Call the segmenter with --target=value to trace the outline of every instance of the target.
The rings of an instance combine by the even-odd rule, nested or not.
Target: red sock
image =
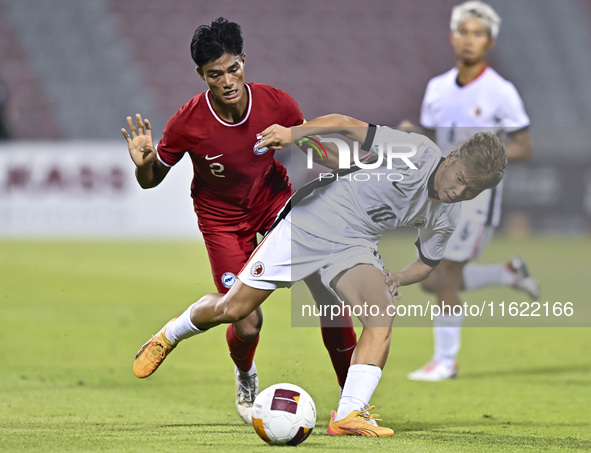
[[[232,324],[230,324],[227,329],[226,334],[226,338],[229,349],[230,355],[238,369],[247,373],[252,368],[254,355],[259,341],[259,334],[253,342],[247,342],[238,337],[235,332]]]
[[[336,373],[339,385],[344,387],[351,360],[357,341],[356,333],[353,327],[353,323],[350,316],[341,316],[340,318],[331,320],[328,318],[321,317],[321,330],[324,344],[329,353],[333,367]]]

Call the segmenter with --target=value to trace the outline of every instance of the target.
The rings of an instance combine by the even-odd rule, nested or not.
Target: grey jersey
[[[313,235],[339,243],[376,247],[384,231],[402,226],[409,226],[419,229],[419,239],[417,244],[421,258],[429,265],[436,265],[442,257],[448,239],[455,228],[459,214],[459,204],[446,204],[434,199],[434,174],[442,161],[441,152],[435,144],[425,136],[400,131],[385,127],[370,126],[368,138],[362,148],[378,154],[378,146],[385,143],[416,148],[416,153],[407,159],[416,169],[409,168],[408,163],[399,158],[392,159],[390,170],[385,156],[380,167],[373,169],[360,169],[356,167],[338,172],[329,180],[316,180],[298,191],[292,200],[294,205],[285,219]]]

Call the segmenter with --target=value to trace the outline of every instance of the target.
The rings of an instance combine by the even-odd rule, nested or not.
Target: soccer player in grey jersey
[[[416,151],[405,160],[395,159],[389,169],[386,163],[379,169],[364,170],[354,167],[337,172],[334,179],[313,182],[296,192],[241,272],[237,281],[227,294],[208,294],[192,305],[182,314],[168,323],[141,348],[135,363],[153,373],[180,341],[219,325],[242,319],[262,304],[275,289],[285,287],[318,271],[325,286],[351,307],[363,325],[363,331],[354,353],[337,411],[332,412],[328,430],[330,435],[357,435],[387,437],[394,435],[391,429],[378,426],[366,408],[379,381],[388,356],[393,318],[392,296],[400,298],[398,288],[424,280],[438,264],[459,215],[459,202],[473,198],[486,189],[496,186],[503,177],[507,159],[503,143],[492,133],[477,133],[444,159],[436,145],[426,137],[376,126],[341,115],[328,115],[289,129],[275,124],[263,131],[261,145],[279,150],[309,135],[337,133],[362,144],[362,149],[367,150],[391,147],[409,147]],[[399,272],[386,274],[376,248],[382,232],[403,225],[419,228],[418,258]],[[391,182],[386,178],[356,177],[360,175],[371,176],[390,169],[403,177]],[[376,308],[370,313],[361,308],[368,305]]]

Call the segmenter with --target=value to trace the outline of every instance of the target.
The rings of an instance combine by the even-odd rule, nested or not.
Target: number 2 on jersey
[[[215,162],[217,163],[214,163],[210,164],[211,173],[215,176],[218,177],[225,177],[225,175],[223,175],[220,173],[224,171],[224,167],[222,164]]]

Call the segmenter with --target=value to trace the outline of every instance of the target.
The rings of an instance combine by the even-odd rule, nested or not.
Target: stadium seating
[[[243,25],[248,80],[271,84],[288,92],[297,100],[307,118],[335,111],[383,124],[396,124],[405,117],[417,122],[423,91],[429,78],[450,68],[454,57],[448,41],[450,11],[456,0],[425,0],[420,2],[376,0],[367,5],[353,0],[301,1],[294,3],[259,0],[220,0],[215,2],[184,0],[165,2],[158,0],[94,0],[88,3],[63,0],[0,0],[0,76],[9,88],[17,138],[113,139],[117,134],[123,118],[138,111],[151,118],[158,136],[167,119],[190,97],[207,87],[195,73],[188,46],[195,28],[222,14]],[[584,126],[591,122],[591,92],[585,88],[591,62],[581,57],[591,45],[591,8],[583,2],[538,1],[535,10],[509,0],[490,0],[504,20],[497,51],[490,54],[490,65],[516,84],[536,125]],[[82,126],[92,116],[94,128]]]

